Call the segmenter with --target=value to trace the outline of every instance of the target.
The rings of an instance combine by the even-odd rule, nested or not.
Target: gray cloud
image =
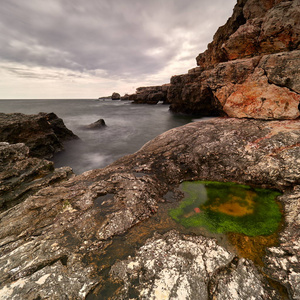
[[[201,49],[210,41],[215,30],[230,16],[235,0],[226,1],[222,0],[150,0],[146,1],[136,0],[53,0],[49,1],[35,0],[26,1],[20,0],[11,0],[1,3],[0,12],[0,60],[10,62],[16,62],[31,66],[37,66],[68,69],[74,71],[93,73],[96,70],[101,70],[108,76],[129,76],[136,77],[154,74],[170,63],[181,53],[184,41],[188,41],[192,52],[180,58],[182,60],[197,56]]]

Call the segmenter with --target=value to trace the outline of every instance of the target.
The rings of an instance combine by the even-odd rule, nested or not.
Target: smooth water
[[[35,114],[41,112],[53,112],[63,119],[66,126],[79,136],[80,140],[77,140],[65,143],[65,151],[55,155],[53,160],[56,167],[67,166],[72,167],[74,172],[79,174],[85,171],[106,166],[122,156],[133,153],[140,149],[144,144],[158,135],[172,128],[183,125],[191,121],[193,119],[176,116],[169,112],[168,105],[159,104],[155,105],[149,105],[133,104],[129,101],[95,100],[87,100],[82,99],[78,100],[0,100],[0,112],[8,113],[17,112],[28,114]],[[101,118],[105,120],[107,127],[99,130],[86,130],[81,127],[92,123]]]

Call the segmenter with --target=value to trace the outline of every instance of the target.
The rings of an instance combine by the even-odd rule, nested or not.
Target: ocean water
[[[187,117],[176,116],[170,112],[168,105],[159,104],[155,105],[149,105],[133,104],[129,101],[122,101],[81,99],[79,100],[0,100],[0,112],[8,113],[17,112],[28,114],[35,114],[41,112],[53,112],[63,119],[66,126],[79,136],[79,140],[72,141],[64,143],[65,151],[56,154],[53,159],[55,167],[70,166],[77,175],[85,171],[97,168],[103,168],[122,156],[133,153],[140,149],[144,144],[158,135],[172,128],[183,125],[193,120]],[[87,130],[82,128],[82,126],[91,124],[101,118],[104,119],[107,127],[97,130]]]

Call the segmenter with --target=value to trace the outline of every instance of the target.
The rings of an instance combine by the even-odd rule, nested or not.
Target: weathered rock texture
[[[164,103],[168,103],[167,96],[168,91],[169,87],[169,84],[165,84],[161,86],[140,87],[136,89],[136,94],[129,95],[128,98],[129,100],[133,100],[133,103],[140,104],[157,104],[160,100]]]
[[[29,148],[23,144],[11,144],[0,142],[0,212],[19,203],[42,188],[67,179],[73,174],[72,169],[68,167],[58,169],[54,169],[53,162],[29,156]]]
[[[257,269],[251,261],[243,259],[239,259],[225,249],[217,245],[216,241],[201,236],[195,237],[180,235],[176,231],[172,231],[162,236],[156,235],[137,251],[136,256],[123,261],[117,262],[111,269],[111,276],[124,281],[124,287],[117,299],[131,299],[130,294],[134,290],[139,299],[227,299],[280,299],[278,292],[269,285],[267,281]]]
[[[202,179],[237,182],[276,188],[284,192],[281,199],[283,207],[287,214],[285,221],[287,230],[282,232],[280,246],[271,248],[266,266],[269,276],[285,287],[295,300],[299,292],[300,277],[299,264],[299,229],[297,224],[300,201],[297,185],[300,186],[300,120],[280,121],[270,121],[227,119],[219,119],[192,123],[169,131],[148,142],[139,152],[124,157],[104,169],[89,171],[52,186],[44,188],[26,198],[22,202],[0,214],[0,299],[70,298],[83,299],[97,284],[106,285],[101,271],[115,262],[121,252],[119,248],[109,263],[100,260],[107,250],[113,236],[126,233],[130,228],[156,213],[158,202],[163,202],[166,192],[176,191],[180,181]],[[180,299],[184,288],[188,299],[201,298],[207,285],[216,299],[249,299],[250,285],[259,299],[278,299],[276,288],[271,288],[262,272],[251,262],[242,258],[232,259],[233,255],[208,238],[181,236],[175,233],[170,233],[162,238],[156,237],[143,246],[134,258],[123,262],[124,285],[112,293],[117,299],[120,293],[125,295],[131,285],[139,294],[134,298],[150,296],[150,299],[160,299],[157,293],[163,284],[167,284],[163,291],[169,295],[169,299]],[[153,246],[156,251],[171,257],[159,257],[154,253],[147,254],[144,250]],[[110,276],[120,277],[120,268],[114,267]],[[201,273],[197,275],[185,263],[195,267]],[[142,275],[145,271],[145,277],[140,277],[138,282],[130,280]],[[182,254],[173,244],[177,246],[183,244]],[[209,255],[213,251],[221,257]],[[140,257],[147,258],[143,264]],[[165,261],[167,266],[161,266]]]
[[[231,117],[266,119],[294,119],[299,117],[300,89],[300,0],[291,1],[255,0],[239,0],[234,9],[232,16],[224,26],[220,27],[214,36],[213,42],[208,45],[208,49],[196,58],[198,67],[192,69],[186,74],[172,77],[168,95],[171,111],[201,115],[220,115],[225,114]]]
[[[51,158],[55,152],[63,150],[63,143],[64,141],[78,138],[72,131],[66,128],[62,119],[57,117],[54,113],[40,113],[36,115],[27,115],[19,113],[5,114],[0,112],[0,142],[7,142],[12,144],[19,143],[24,143],[28,146],[30,155],[35,157],[44,158]]]

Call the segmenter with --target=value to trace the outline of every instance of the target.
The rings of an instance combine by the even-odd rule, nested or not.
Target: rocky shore
[[[189,300],[197,294],[200,299],[209,299],[212,295],[224,299],[247,299],[254,286],[259,296],[255,299],[271,299],[283,292],[284,297],[299,298],[300,272],[299,265],[299,193],[300,121],[260,121],[219,118],[208,121],[198,121],[169,131],[148,142],[139,152],[124,157],[104,169],[93,170],[41,189],[24,198],[22,202],[1,213],[0,243],[1,247],[0,270],[2,284],[0,292],[2,299],[39,298],[69,298],[84,299],[88,294],[109,282],[118,282],[118,288],[110,291],[112,299],[129,299],[133,289],[137,299],[160,299],[159,292],[179,300],[182,292]],[[121,247],[111,254],[109,264],[113,265],[109,276],[104,273],[111,268],[102,256],[108,255],[115,238],[120,235],[129,235],[131,230],[149,218],[155,217],[160,203],[164,204],[167,193],[175,199],[180,199],[179,182],[198,179],[233,181],[263,187],[276,188],[284,193],[280,199],[285,213],[285,223],[279,237],[279,244],[267,250],[264,266],[257,266],[247,259],[218,245],[214,240],[203,237],[191,237],[174,232],[163,235],[155,235],[130,258],[122,257]],[[281,288],[275,287],[268,282],[274,280]],[[164,260],[164,253],[175,253]],[[185,268],[179,264],[190,266]]]
[[[21,143],[25,143],[29,150],[30,155],[39,158],[51,158],[56,153],[63,150],[63,142],[68,140],[79,139],[76,135],[64,125],[63,120],[55,115],[54,113],[40,113],[36,115],[27,115],[20,113],[16,113],[8,114],[0,113],[0,142],[7,142],[12,144]]]
[[[70,168],[55,169],[53,164],[45,159],[62,149],[63,140],[76,137],[55,114],[24,115],[20,114],[0,114],[0,299],[243,299],[300,299],[300,167],[299,70],[299,1],[238,0],[232,16],[225,25],[218,30],[207,50],[196,59],[200,66],[186,74],[173,77],[165,91],[172,110],[176,112],[226,116],[191,123],[165,132],[147,143],[136,153],[123,157],[105,168],[88,171],[75,176]],[[280,191],[282,195],[277,198],[283,217],[279,230],[270,239],[266,236],[252,237],[231,233],[221,238],[194,233],[176,223],[168,214],[169,207],[178,203],[184,196],[179,187],[182,181],[206,180],[237,183]],[[157,87],[139,89],[145,99],[156,101],[161,90]]]
[[[299,34],[300,4],[299,0],[288,1],[284,0],[275,1],[267,0],[260,1],[254,0],[238,0],[231,17],[225,25],[217,30],[212,41],[205,52],[198,55],[196,59],[198,66],[189,70],[187,74],[173,76],[167,86],[168,88],[165,102],[170,104],[170,110],[174,112],[202,116],[225,116],[242,118],[273,119],[294,119],[299,117],[300,87],[300,73],[299,69],[300,57]],[[140,90],[148,89],[144,87],[137,89],[136,97],[142,98],[142,103],[147,102],[147,97],[140,97]],[[135,104],[140,102],[135,100]]]

